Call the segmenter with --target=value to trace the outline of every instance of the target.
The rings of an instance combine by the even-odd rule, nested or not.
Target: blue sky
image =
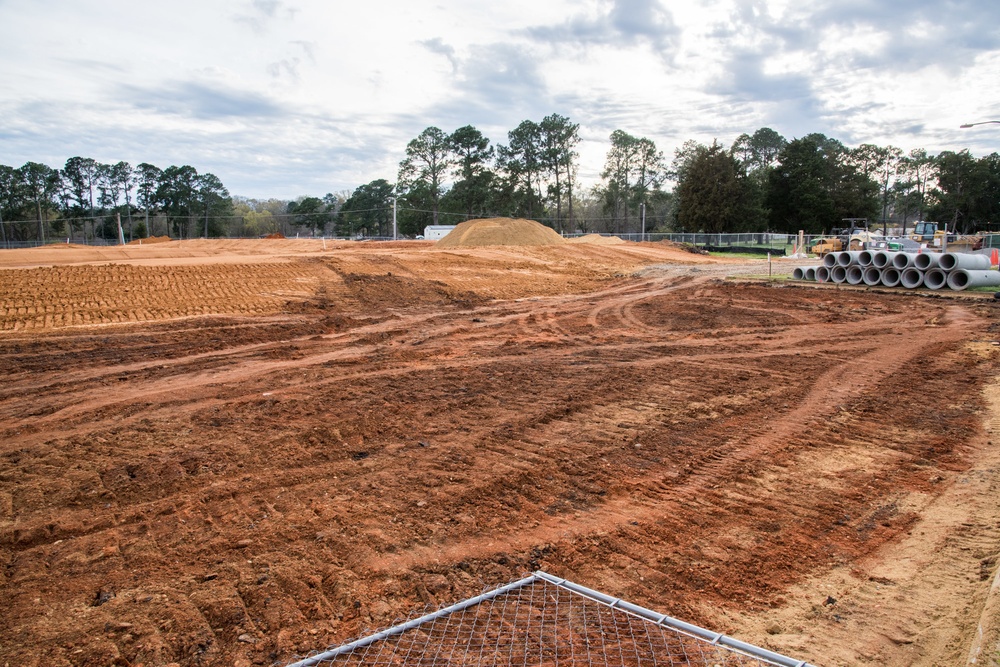
[[[378,177],[394,181],[407,142],[431,124],[447,132],[471,123],[498,144],[522,121],[559,113],[581,125],[579,178],[584,187],[598,182],[612,130],[650,138],[669,156],[686,140],[730,144],[739,134],[770,126],[789,139],[818,131],[852,146],[866,142],[936,152],[969,148],[977,157],[1000,149],[1000,124],[959,130],[960,123],[1000,119],[1000,4],[992,0],[831,0],[685,0],[533,0],[371,0],[349,3],[326,0],[175,0],[157,4],[124,0],[0,0],[0,163],[18,167],[29,159],[58,167],[75,154],[105,162],[184,164],[217,174],[234,195],[288,198],[349,190]]]

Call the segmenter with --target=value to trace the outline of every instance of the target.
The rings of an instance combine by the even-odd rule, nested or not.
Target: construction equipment
[[[822,237],[814,241],[809,247],[809,251],[821,258],[832,252],[840,252],[844,250],[857,251],[867,247],[872,247],[884,241],[884,237],[879,232],[871,232],[866,229],[850,227],[852,228],[833,229],[833,235]]]
[[[856,229],[851,231],[849,235],[848,250],[861,250],[865,248],[874,246],[885,241],[885,237],[878,231],[870,231],[866,229]]]
[[[841,221],[848,224],[844,227],[832,229],[830,234],[839,239],[842,245],[841,250],[859,251],[886,239],[879,230],[869,230],[869,221],[865,218],[845,218]]]
[[[914,224],[913,229],[909,237],[913,240],[931,245],[937,246],[941,246],[941,240],[944,236],[945,232],[939,228],[939,222],[919,221]]]
[[[822,237],[812,242],[809,247],[809,251],[821,258],[832,252],[839,252],[843,250],[843,243],[839,238],[833,237]]]
[[[848,225],[840,229],[834,229],[833,233],[839,235],[842,241],[845,245],[847,251],[861,251],[866,245],[882,238],[881,232],[875,231],[869,231],[869,222],[867,218],[843,218],[842,222]]]
[[[917,221],[914,226],[909,238],[922,244],[926,244],[926,248],[940,250],[945,249],[960,252],[968,252],[982,248],[983,244],[983,237],[979,235],[963,235],[949,234],[946,229],[941,229],[940,223],[928,221]]]

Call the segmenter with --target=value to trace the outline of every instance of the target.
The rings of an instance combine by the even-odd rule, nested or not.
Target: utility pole
[[[642,232],[640,241],[645,241],[646,230],[645,221],[645,210],[646,206],[645,202],[641,202],[641,220]]]
[[[393,200],[393,240],[397,240],[397,199],[394,195]]]
[[[121,222],[120,212],[116,212],[116,221],[118,234],[120,245],[125,245],[123,230]]]

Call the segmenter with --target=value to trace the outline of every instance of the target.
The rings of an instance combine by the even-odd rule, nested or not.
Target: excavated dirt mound
[[[701,248],[693,244],[676,242],[669,240],[662,240],[658,244],[665,246],[684,252],[696,255],[709,255],[708,251]]]
[[[613,236],[604,236],[597,234],[589,234],[584,236],[566,239],[567,242],[572,243],[578,243],[604,245],[618,245],[628,243],[619,237]]]
[[[460,224],[446,236],[437,242],[437,247],[525,246],[537,246],[564,244],[564,239],[552,229],[532,220],[505,218],[493,218],[466,221]]]

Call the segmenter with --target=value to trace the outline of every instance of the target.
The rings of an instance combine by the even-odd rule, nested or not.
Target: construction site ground
[[[997,379],[1000,306],[988,295],[826,289],[740,277],[768,275],[768,263],[714,260],[660,244],[567,244],[542,247],[436,248],[429,242],[354,243],[314,240],[176,241],[115,249],[63,246],[0,253],[0,666],[83,665],[272,665],[391,624],[415,609],[452,603],[540,569],[626,600],[818,665],[935,665],[998,662],[997,602],[991,595],[1000,554],[1000,384]],[[772,274],[790,273],[792,265],[774,262]]]

